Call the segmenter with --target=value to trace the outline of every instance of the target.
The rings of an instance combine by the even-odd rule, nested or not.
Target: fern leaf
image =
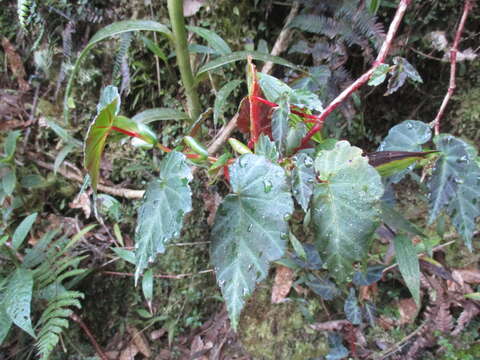
[[[17,13],[19,22],[22,28],[26,28],[29,16],[30,16],[31,11],[33,4],[32,0],[18,0],[17,5]]]
[[[113,68],[113,72],[112,77],[115,83],[121,74],[122,65],[126,60],[131,43],[132,39],[132,32],[127,32],[120,35],[120,44],[116,54]]]

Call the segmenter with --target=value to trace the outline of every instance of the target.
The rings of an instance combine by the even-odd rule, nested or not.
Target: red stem
[[[450,64],[451,62],[450,72],[449,87],[440,107],[438,112],[433,122],[434,126],[434,132],[437,136],[440,132],[440,121],[444,113],[448,103],[452,96],[456,88],[456,73],[457,57],[458,47],[464,28],[466,20],[468,16],[469,11],[473,8],[473,0],[466,0],[464,4],[463,12],[457,29],[454,41],[450,50]]]
[[[397,8],[394,18],[391,23],[385,40],[371,68],[361,76],[334,99],[317,118],[317,123],[303,138],[299,149],[305,148],[313,136],[322,129],[324,122],[328,116],[352,94],[365,84],[369,79],[372,74],[377,67],[384,63],[393,42],[393,40],[408,6],[409,6],[412,0],[401,0]]]
[[[120,128],[119,128],[115,126],[111,126],[111,129],[118,132],[122,133],[128,136],[133,137],[140,138],[141,140],[141,136],[137,133],[133,132]]]

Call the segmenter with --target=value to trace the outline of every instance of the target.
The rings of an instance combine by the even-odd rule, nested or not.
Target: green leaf
[[[477,228],[476,220],[480,215],[480,168],[475,162],[471,161],[467,168],[463,177],[457,179],[458,188],[455,194],[450,201],[447,209],[453,224],[458,232],[464,240],[467,247],[472,251],[472,239]]]
[[[33,330],[31,320],[31,303],[33,287],[33,271],[20,268],[18,268],[13,274],[9,280],[5,293],[3,304],[6,314],[12,321],[16,325],[33,337],[36,337]]]
[[[30,231],[37,217],[37,213],[33,213],[25,218],[18,226],[15,231],[12,237],[12,248],[16,250],[18,250],[21,245]]]
[[[367,6],[370,12],[371,13],[375,15],[377,12],[380,6],[381,2],[381,0],[368,0],[367,2]]]
[[[132,31],[155,31],[167,36],[170,39],[172,39],[172,34],[168,27],[160,23],[148,20],[125,20],[127,21],[122,21],[111,24],[98,31],[90,40],[86,46],[82,51],[76,61],[67,83],[64,98],[64,117],[66,122],[68,123],[69,108],[68,104],[72,89],[74,80],[79,71],[81,62],[82,62],[94,45],[104,40],[113,36]]]
[[[308,210],[308,209],[313,192],[313,188],[315,180],[315,174],[313,166],[313,159],[308,155],[304,153],[300,153],[295,156],[293,160],[295,164],[295,168],[292,172],[292,191],[295,198],[305,212]]]
[[[394,57],[393,61],[396,65],[401,67],[404,72],[406,73],[409,78],[416,82],[423,83],[423,81],[420,75],[416,69],[404,58],[400,57]]]
[[[353,283],[357,286],[368,286],[378,281],[382,278],[383,274],[384,266],[373,266],[367,268],[366,272],[364,272],[356,271],[353,277]]]
[[[307,280],[305,284],[316,294],[320,296],[325,300],[328,301],[332,300],[340,294],[340,292],[333,282],[332,282],[326,278],[319,277],[314,275],[309,275]]]
[[[480,292],[474,292],[476,293],[472,293],[466,294],[463,296],[467,299],[469,299],[479,301],[480,301]]]
[[[370,165],[374,166],[381,176],[388,177],[397,174],[401,172],[417,161],[427,158],[431,154],[437,151],[419,152],[393,151],[379,151],[367,154]]]
[[[296,153],[297,148],[301,145],[301,141],[307,133],[308,130],[306,125],[303,122],[299,121],[288,129],[286,141],[286,154],[289,155]]]
[[[387,64],[381,64],[374,70],[368,82],[369,87],[370,86],[377,86],[384,82],[386,75],[389,71],[391,67]]]
[[[381,204],[382,215],[382,219],[388,226],[392,228],[396,231],[400,231],[409,233],[413,235],[417,235],[422,237],[426,237],[416,226],[405,218],[401,213],[397,212],[394,208],[390,206],[383,200]]]
[[[143,203],[139,210],[135,239],[136,245],[135,253],[136,263],[135,282],[147,266],[148,262],[152,262],[155,258],[156,254],[165,252],[165,246],[171,239],[178,238],[183,224],[184,215],[192,210],[191,190],[188,182],[192,179],[191,170],[187,163],[184,155],[176,151],[172,151],[160,162],[160,174],[158,178],[151,181],[147,188]]]
[[[233,80],[224,85],[218,92],[216,96],[214,106],[214,122],[215,126],[218,123],[219,119],[223,114],[224,108],[226,104],[227,99],[234,89],[238,87],[242,82],[241,80]]]
[[[314,110],[318,112],[323,112],[323,106],[322,102],[318,96],[318,95],[308,90],[302,89],[295,89],[290,93],[289,98],[290,103],[298,108],[305,109],[305,108]]]
[[[156,121],[173,120],[185,120],[189,119],[188,114],[179,110],[166,108],[152,108],[154,109],[149,109],[139,113],[135,115],[132,119],[134,121],[146,124]]]
[[[379,146],[378,151],[397,151],[420,152],[422,149],[422,145],[430,140],[431,136],[431,130],[429,126],[422,122],[414,120],[406,120],[390,129],[388,134]],[[392,176],[391,181],[397,183],[412,169],[413,165],[410,168]]]
[[[0,297],[0,345],[2,344],[6,337],[7,336],[12,324],[12,321],[9,316],[8,316],[2,303],[2,299]]]
[[[145,273],[142,279],[142,290],[145,298],[149,304],[152,302],[153,298],[153,286],[154,282],[153,271],[154,270],[150,269],[145,272]]]
[[[116,116],[113,121],[112,125],[117,131],[121,129],[124,133],[123,134],[131,136],[145,143],[153,146],[157,142],[157,138],[155,133],[146,125],[142,123],[126,117],[122,116]]]
[[[61,149],[57,155],[54,162],[54,173],[56,173],[65,159],[68,155],[70,153],[75,150],[75,145],[73,144],[68,144]]]
[[[280,80],[270,75],[258,72],[257,75],[259,80],[259,84],[264,94],[266,99],[272,102],[278,102],[281,97],[286,94],[288,95],[292,93],[293,89]]]
[[[47,119],[46,121],[48,126],[54,131],[56,135],[60,137],[66,144],[75,146],[77,148],[82,148],[82,142],[78,140],[69,134],[68,131],[59,125],[53,120],[51,119]]]
[[[274,109],[272,116],[272,136],[278,150],[279,154],[285,154],[286,150],[287,142],[287,136],[289,128],[288,124],[290,112],[290,107],[287,99],[284,98],[279,101],[279,106]]]
[[[185,26],[188,30],[193,32],[207,41],[208,45],[217,51],[221,55],[226,55],[232,52],[228,44],[217,34],[214,31],[199,27],[193,26]]]
[[[232,328],[237,329],[239,315],[244,305],[245,298],[253,292],[257,283],[266,278],[270,262],[280,259],[284,255],[288,233],[288,220],[293,210],[293,202],[289,193],[284,170],[279,166],[272,163],[264,157],[247,153],[238,159],[230,167],[230,181],[233,192],[225,197],[217,212],[214,226],[212,232],[211,259],[217,275],[217,281],[222,291],[232,323]]]
[[[347,320],[351,322],[352,324],[356,325],[360,325],[362,322],[362,315],[361,310],[358,304],[356,293],[354,287],[350,288],[349,294],[344,304],[344,310]]]
[[[126,249],[120,248],[112,248],[112,249],[115,253],[117,255],[124,260],[130,263],[135,265],[136,264],[135,253],[132,251]]]
[[[274,56],[267,54],[255,51],[240,51],[228,54],[215,59],[204,65],[199,69],[196,75],[197,78],[203,74],[209,71],[215,70],[228,64],[239,61],[246,61],[248,56],[250,56],[255,60],[267,62],[271,61],[271,62],[298,70],[298,67],[292,63],[280,57]]]
[[[107,137],[112,129],[113,122],[116,116],[119,101],[119,97],[113,99],[110,103],[101,109],[89,127],[85,143],[84,156],[84,166],[90,175],[92,188],[96,191],[99,175],[101,157],[105,147]],[[104,93],[107,92],[108,87],[104,89]]]
[[[268,159],[274,163],[278,161],[279,157],[279,155],[276,147],[274,142],[270,140],[270,139],[267,135],[263,134],[261,134],[256,144],[255,145],[255,154],[264,156]]]
[[[16,145],[17,141],[21,134],[22,133],[18,130],[14,131],[10,131],[8,134],[4,144],[4,156],[2,160],[2,162],[8,162],[12,160],[16,150]]]
[[[17,179],[16,178],[16,174],[14,169],[8,169],[4,175],[2,177],[2,183],[3,191],[4,191],[6,195],[11,196],[16,186]]]
[[[400,272],[418,307],[420,307],[420,268],[416,250],[410,238],[404,235],[399,235],[394,238],[394,245],[396,257]]]
[[[147,37],[141,36],[142,40],[149,50],[166,64],[168,64],[168,59],[164,52],[161,49],[156,43],[148,38]]]
[[[431,193],[429,198],[430,212],[429,223],[431,224],[439,214],[442,209],[446,208],[450,200],[457,195],[457,190],[459,185],[465,182],[467,178],[469,167],[474,163],[472,155],[469,152],[469,145],[459,139],[447,134],[442,134],[434,138],[434,142],[441,155],[437,161],[432,175],[427,185]]]
[[[362,156],[362,150],[352,146],[346,141],[338,141],[333,150],[320,151],[314,164],[320,179],[320,183],[315,184],[313,201],[311,210],[315,233],[316,244],[324,256],[327,267],[339,281],[346,281],[353,272],[353,263],[363,259],[368,249],[368,241],[378,225],[379,212],[378,203],[383,193],[383,188],[380,176],[373,167],[368,164],[368,159]]]

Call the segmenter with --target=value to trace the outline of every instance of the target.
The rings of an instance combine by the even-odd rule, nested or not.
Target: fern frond
[[[120,42],[119,47],[116,54],[113,68],[113,72],[112,76],[114,81],[119,78],[121,72],[122,64],[126,60],[131,43],[132,39],[132,32],[127,32],[120,35]]]
[[[22,28],[26,28],[28,21],[30,15],[32,10],[32,5],[33,7],[34,3],[32,0],[18,0],[17,3],[17,10],[18,20]]]

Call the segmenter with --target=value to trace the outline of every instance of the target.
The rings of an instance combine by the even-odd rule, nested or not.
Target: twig
[[[457,59],[458,47],[463,31],[468,14],[473,7],[473,0],[465,0],[463,11],[456,33],[454,41],[452,46],[450,50],[450,72],[449,87],[438,112],[433,122],[435,135],[438,135],[440,132],[440,121],[445,111],[446,107],[454,92],[456,88],[456,71]]]
[[[93,336],[89,329],[79,316],[73,313],[70,317],[72,320],[79,324],[79,325],[82,329],[95,349],[95,350],[97,354],[101,359],[102,360],[108,360],[108,358],[98,343]]]
[[[400,350],[402,344],[406,342],[418,334],[423,328],[426,324],[427,323],[422,323],[418,328],[408,335],[403,338],[392,346],[375,357],[368,357],[375,360],[382,360],[386,358],[388,356]]]
[[[305,148],[310,140],[316,133],[322,129],[323,124],[327,117],[353,93],[365,84],[370,78],[376,68],[383,64],[387,56],[399,27],[407,8],[410,4],[412,0],[401,0],[397,8],[397,10],[388,31],[386,38],[372,67],[348,87],[333,100],[318,117],[317,123],[307,134],[302,140],[300,148]]]
[[[271,55],[277,56],[287,49],[291,36],[292,30],[289,26],[290,23],[297,14],[299,10],[299,2],[295,1],[292,5],[292,7],[283,27],[271,51]],[[269,61],[270,62],[266,62],[262,68],[261,72],[266,74],[270,73],[273,67],[273,63]]]
[[[215,271],[213,269],[209,269],[207,270],[200,271],[197,273],[189,273],[173,275],[165,274],[160,274],[154,275],[155,278],[176,279],[180,279],[191,276],[202,274],[211,273]],[[118,276],[131,277],[135,276],[135,274],[133,273],[118,272],[110,271],[104,271],[101,273],[108,275]]]
[[[144,190],[135,190],[123,188],[114,188],[106,185],[98,184],[97,188],[101,191],[108,194],[121,197],[132,199],[138,199],[142,198],[145,192]],[[56,171],[68,179],[83,183],[83,178],[77,174],[67,170],[63,165]],[[43,161],[38,159],[32,154],[28,154],[28,158],[41,167],[50,170],[54,170],[53,164],[47,163]]]

